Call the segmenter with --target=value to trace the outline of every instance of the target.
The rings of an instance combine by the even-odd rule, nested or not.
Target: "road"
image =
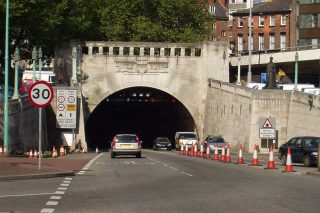
[[[156,152],[149,150],[143,150],[142,158],[118,157],[114,159],[110,159],[110,153],[101,153],[77,175],[73,177],[32,180],[0,182],[0,212],[10,212],[33,213],[37,212],[88,213],[108,212],[113,213],[120,213],[137,212],[142,213],[159,212],[222,212],[254,212],[267,213],[318,212],[320,208],[320,190],[319,177],[309,176],[302,173],[297,174],[281,172],[282,168],[278,170],[265,170],[261,167],[254,167],[216,162],[215,161],[185,156],[179,156],[177,152]]]

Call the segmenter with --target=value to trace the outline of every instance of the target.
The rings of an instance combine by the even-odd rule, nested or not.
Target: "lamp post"
[[[16,47],[14,55],[15,67],[15,71],[14,86],[14,94],[12,98],[14,99],[18,99],[19,95],[18,94],[18,76],[19,60],[20,60],[19,49],[20,48]]]
[[[39,80],[43,79],[41,78],[42,66],[42,49],[40,46],[38,52],[39,66]]]
[[[248,27],[249,25],[249,30],[248,47],[249,52],[248,59],[248,70],[247,79],[247,83],[251,83],[252,79],[251,64],[251,53],[252,49],[251,51],[252,35],[252,25],[251,27],[252,23],[252,0],[249,0],[249,22]]]
[[[4,143],[4,150],[6,154],[9,151],[8,144],[8,100],[8,89],[9,77],[8,79],[9,71],[9,0],[6,0],[6,18],[5,37],[5,91],[4,110],[4,137],[3,135]]]
[[[72,50],[72,80],[73,84],[76,84],[77,82],[77,66],[76,68],[77,64],[76,62],[77,60],[77,52],[76,47],[73,47]]]
[[[241,54],[240,52],[237,53],[237,57],[238,65],[237,63],[238,67],[238,71],[237,80],[237,85],[241,85],[241,72],[240,68]]]
[[[36,79],[36,73],[35,69],[36,71],[36,66],[37,52],[36,47],[34,47],[32,53],[33,68],[33,73],[32,82],[35,83]]]
[[[299,60],[298,56],[298,52],[296,52],[295,57],[295,71],[294,86],[294,90],[298,90],[297,83],[298,85],[298,60]]]

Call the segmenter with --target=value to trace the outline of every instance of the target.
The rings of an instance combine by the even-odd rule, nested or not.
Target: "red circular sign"
[[[53,98],[54,92],[52,87],[48,82],[44,81],[37,81],[36,83],[32,84],[32,85],[28,91],[28,97],[32,105],[36,107],[41,108],[48,106],[51,102]]]

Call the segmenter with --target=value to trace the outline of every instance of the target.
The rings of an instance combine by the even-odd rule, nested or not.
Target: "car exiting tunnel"
[[[181,102],[169,94],[156,89],[145,87],[132,87],[117,92],[105,98],[94,110],[90,115],[86,123],[86,138],[89,148],[99,147],[99,149],[105,149],[109,146],[107,142],[111,141],[115,134],[126,133],[136,133],[143,142],[142,147],[145,148],[151,148],[155,137],[163,136],[169,138],[174,146],[174,136],[176,131],[194,131],[195,127],[195,123],[191,115]]]

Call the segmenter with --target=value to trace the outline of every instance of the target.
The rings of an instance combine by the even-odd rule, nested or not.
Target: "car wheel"
[[[136,155],[137,158],[141,158],[141,153],[139,153],[137,154]]]
[[[115,158],[116,154],[115,156],[115,153],[111,152],[111,158]]]
[[[309,155],[305,155],[303,159],[303,162],[306,167],[310,167],[311,165],[311,160]]]
[[[168,149],[168,151],[171,151],[171,149]]]
[[[282,155],[281,158],[281,164],[285,166],[286,164],[287,159],[286,155]]]

